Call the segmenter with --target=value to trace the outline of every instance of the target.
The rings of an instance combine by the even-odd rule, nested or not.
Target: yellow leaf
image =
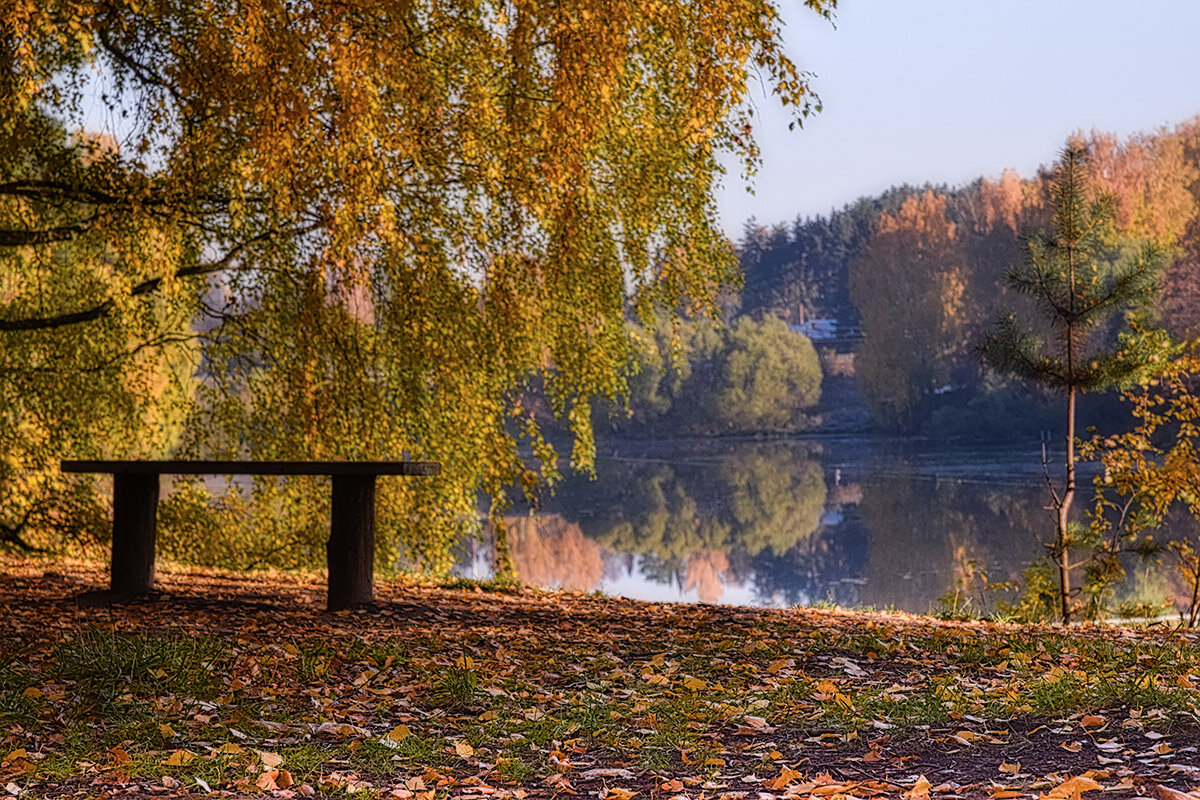
[[[243,754],[246,751],[240,746],[231,742],[227,742],[217,749],[217,753],[235,755]]]
[[[187,764],[193,760],[195,756],[190,752],[186,750],[174,750],[165,763],[168,766],[182,766]]]
[[[463,758],[467,758],[473,755],[475,751],[472,746],[464,741],[458,741],[454,743],[455,750],[458,755]]]
[[[1010,763],[1003,761],[999,767],[1000,772],[1008,774],[1017,774],[1020,769],[1020,763]]]
[[[404,724],[399,724],[383,737],[394,742],[398,742],[412,735],[408,727]]]
[[[177,734],[174,730],[171,725],[163,723],[159,725],[159,732],[163,739],[172,739],[177,738]]]
[[[605,800],[628,800],[638,793],[638,792],[616,787],[609,787],[605,796]]]
[[[260,750],[258,753],[263,764],[267,767],[274,768],[280,766],[283,762],[283,757],[276,753]]]
[[[43,696],[43,692],[36,687],[30,686],[22,692],[22,696],[27,699],[38,699]]]
[[[684,679],[684,687],[693,691],[698,691],[707,688],[707,684],[704,680],[691,676]]]

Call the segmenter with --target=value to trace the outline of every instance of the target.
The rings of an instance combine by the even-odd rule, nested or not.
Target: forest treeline
[[[1022,434],[1061,426],[1060,413],[1034,388],[1020,385],[985,368],[976,345],[1000,314],[1020,308],[1029,298],[1017,297],[1005,278],[1023,258],[1028,235],[1051,229],[1051,170],[1047,166],[1026,180],[1012,170],[956,188],[929,185],[893,187],[875,197],[865,197],[825,215],[767,227],[748,221],[738,248],[745,277],[739,312],[754,317],[773,315],[789,323],[822,318],[834,318],[842,328],[861,328],[864,338],[856,349],[856,380],[874,420],[885,429],[906,433],[985,436]],[[1198,116],[1175,127],[1124,139],[1098,132],[1085,137],[1095,189],[1113,198],[1115,222],[1105,234],[1114,266],[1147,240],[1166,249],[1171,259],[1161,278],[1161,290],[1149,308],[1130,310],[1143,325],[1163,327],[1177,341],[1194,339],[1200,331],[1200,215],[1200,120]]]

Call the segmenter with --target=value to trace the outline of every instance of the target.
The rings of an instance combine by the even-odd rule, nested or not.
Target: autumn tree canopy
[[[144,396],[189,358],[204,380],[184,441],[190,453],[274,457],[409,457],[442,461],[444,479],[383,487],[380,516],[404,531],[408,556],[440,565],[455,530],[473,526],[477,490],[496,496],[504,485],[534,476],[517,445],[531,444],[542,473],[553,474],[555,458],[529,413],[528,388],[536,384],[575,433],[574,464],[591,461],[589,397],[620,394],[630,353],[624,318],[630,301],[646,315],[657,306],[710,306],[717,288],[733,277],[733,257],[717,226],[713,197],[723,151],[756,165],[747,80],[758,75],[799,120],[815,107],[806,79],[782,51],[779,13],[768,0],[457,3],[248,0],[238,2],[15,0],[0,11],[0,367],[8,376],[98,374],[72,401],[105,395],[131,371],[145,373],[128,391]],[[46,436],[58,445],[5,452],[14,474],[48,470],[60,454],[122,456],[143,451],[132,410],[128,436]],[[295,511],[263,549],[319,533],[323,508],[295,504],[324,493],[272,483],[256,489],[264,507]],[[53,430],[62,417],[39,406],[37,396],[12,390],[1,424],[33,419]],[[836,0],[805,0],[812,12],[828,16]],[[88,131],[100,125],[113,137],[103,144]],[[189,339],[204,328],[198,357]]]
[[[929,191],[905,199],[897,214],[881,214],[875,233],[850,266],[850,292],[861,313],[866,338],[858,354],[857,371],[873,415],[888,426],[907,431],[915,430],[922,408],[940,388],[950,383],[966,338],[965,258],[955,225],[946,216],[946,198]]]

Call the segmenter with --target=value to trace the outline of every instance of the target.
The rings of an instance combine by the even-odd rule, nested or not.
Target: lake
[[[1039,445],[991,447],[940,446],[888,439],[819,437],[768,441],[682,440],[601,444],[596,464],[597,480],[571,476],[545,497],[537,514],[514,513],[507,519],[514,562],[523,581],[536,585],[652,600],[779,606],[831,603],[850,608],[885,608],[922,613],[937,609],[939,598],[961,587],[977,608],[993,602],[991,594],[978,592],[981,573],[991,582],[1018,580],[1029,563],[1043,556],[1054,531]],[[1156,570],[1135,568],[1125,593],[1160,602],[1173,592]],[[459,572],[480,579],[490,574],[491,549],[486,542],[465,552]],[[1075,506],[1081,511],[1091,502],[1091,470],[1085,465]],[[1051,475],[1061,475],[1051,452]]]

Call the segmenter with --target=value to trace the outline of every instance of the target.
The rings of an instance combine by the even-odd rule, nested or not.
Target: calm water
[[[764,442],[686,441],[611,444],[601,448],[595,481],[575,477],[562,484],[534,516],[516,514],[508,520],[514,559],[521,577],[528,583],[644,599],[779,606],[832,602],[847,607],[873,606],[925,613],[981,567],[992,582],[1018,579],[1028,563],[1041,556],[1053,529],[1038,445],[984,449],[935,447],[885,440],[823,439]],[[464,556],[463,573],[485,578],[491,549],[484,546]],[[1168,590],[1157,585],[1141,588],[1162,598]],[[1090,503],[1090,492],[1080,491],[1077,507]]]

